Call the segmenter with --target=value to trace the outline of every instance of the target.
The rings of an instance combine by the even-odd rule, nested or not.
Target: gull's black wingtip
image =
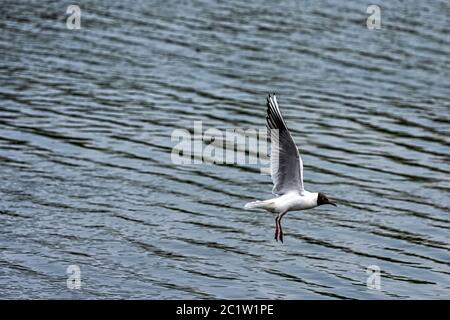
[[[267,109],[271,108],[270,107],[271,102],[272,98],[272,97],[269,93],[266,99],[266,101]]]
[[[276,95],[275,92],[274,93],[270,94],[272,93],[269,93],[266,99],[267,101],[268,106],[272,101],[272,100],[275,96]]]

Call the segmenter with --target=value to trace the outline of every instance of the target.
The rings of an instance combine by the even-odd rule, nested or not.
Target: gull
[[[269,94],[267,98],[267,115],[266,117],[268,132],[271,141],[270,164],[271,177],[274,186],[272,192],[277,197],[267,200],[250,202],[245,205],[245,209],[261,208],[273,213],[277,213],[275,220],[276,229],[275,232],[275,240],[283,242],[283,232],[281,224],[281,220],[288,211],[293,211],[309,209],[326,204],[337,206],[334,202],[330,201],[324,193],[320,192],[309,192],[304,189],[303,180],[303,163],[297,147],[287,127],[279,108],[275,94],[271,95]]]

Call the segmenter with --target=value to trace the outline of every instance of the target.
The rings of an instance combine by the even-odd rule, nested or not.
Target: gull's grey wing
[[[281,195],[293,191],[297,191],[302,194],[304,190],[303,183],[303,164],[297,147],[287,127],[277,103],[275,93],[272,97],[270,94],[267,98],[267,125],[271,142],[271,175],[274,186],[272,192],[277,195]]]

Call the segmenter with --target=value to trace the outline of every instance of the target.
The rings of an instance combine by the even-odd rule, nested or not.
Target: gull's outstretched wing
[[[302,194],[304,190],[303,183],[303,164],[297,147],[288,129],[278,106],[275,94],[271,97],[270,93],[267,99],[267,125],[271,142],[271,175],[274,186],[272,192],[277,195],[281,195],[289,192],[296,191]]]

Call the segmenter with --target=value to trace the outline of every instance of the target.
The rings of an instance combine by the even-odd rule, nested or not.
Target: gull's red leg
[[[286,212],[283,212],[278,215],[278,225],[279,225],[278,229],[279,229],[278,233],[279,239],[282,243],[283,241],[283,232],[281,222],[282,217],[283,217],[285,213],[286,215]]]
[[[278,215],[275,219],[276,228],[275,233],[275,240],[279,241],[278,240],[279,228],[278,217]]]
[[[279,227],[279,238],[282,243],[283,243],[283,233],[282,229],[281,220],[280,218]]]

